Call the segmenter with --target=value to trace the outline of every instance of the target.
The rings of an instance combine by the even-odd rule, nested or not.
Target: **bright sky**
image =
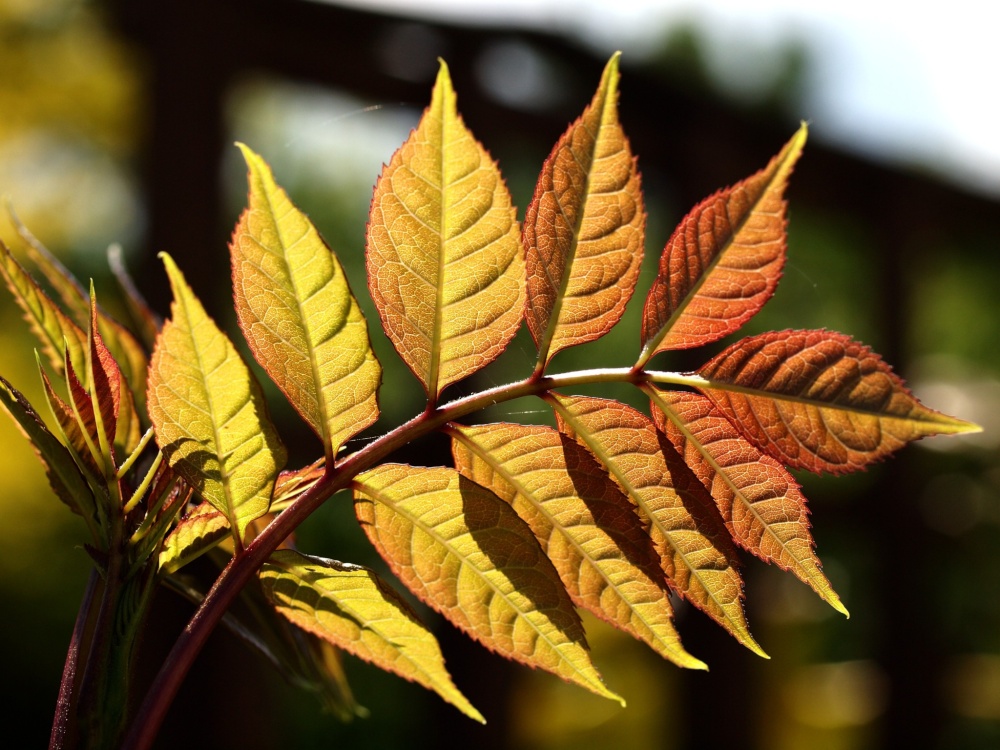
[[[579,37],[607,51],[621,49],[624,55],[639,54],[661,38],[671,23],[691,19],[713,42],[712,63],[723,78],[737,85],[756,51],[788,39],[801,39],[812,54],[815,67],[804,117],[809,119],[814,136],[890,161],[928,165],[953,180],[1000,196],[1000,100],[998,96],[1000,3],[993,0],[756,0],[337,0],[352,5],[466,21],[524,23]]]

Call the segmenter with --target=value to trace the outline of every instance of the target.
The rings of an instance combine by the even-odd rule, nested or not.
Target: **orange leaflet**
[[[619,73],[617,52],[607,64],[599,87],[590,105],[562,136],[543,165],[532,201],[526,212],[523,237],[526,256],[528,296],[527,323],[539,350],[538,368],[542,370],[552,356],[562,349],[602,337],[618,322],[634,290],[642,260],[645,215],[637,165],[618,119],[617,106]]]
[[[643,349],[638,362],[641,367],[655,353],[666,350],[689,348],[713,342],[736,330],[759,310],[772,295],[780,278],[786,255],[786,202],[783,197],[788,177],[804,146],[807,130],[804,124],[767,167],[749,178],[704,200],[685,217],[666,244],[660,260],[659,272],[645,303],[642,327]]]
[[[591,451],[637,506],[661,557],[661,567],[676,590],[714,619],[749,649],[762,656],[766,656],[750,634],[743,611],[743,582],[738,570],[738,554],[710,496],[648,417],[626,405],[606,399],[559,396],[551,393],[548,398],[556,409],[561,431],[571,434]]]
[[[483,368],[501,354],[520,326],[524,307],[524,264],[514,207],[497,166],[465,126],[459,114],[447,67],[442,63],[429,107],[406,142],[397,150],[379,178],[372,201],[368,229],[366,258],[370,291],[387,334],[404,361],[421,382],[433,403],[443,388]]]
[[[747,439],[764,452],[791,467],[838,474],[857,470],[888,455],[908,442],[929,435],[980,431],[980,427],[929,409],[916,400],[891,368],[866,346],[842,334],[821,330],[772,332],[740,340],[707,363],[697,373],[707,381],[698,387]]]
[[[713,407],[710,400],[698,394],[678,392],[652,392],[653,416],[658,426],[667,436],[695,474],[711,493],[735,542],[761,559],[791,571],[837,610],[847,615],[846,610],[824,574],[819,560],[815,555],[805,499],[798,484],[782,465],[747,442],[726,418]]]
[[[586,449],[550,427],[509,424],[491,424],[474,427],[454,427],[450,430],[456,467],[464,475],[502,497],[527,522],[547,555],[552,561],[575,603],[648,645],[660,655],[685,668],[707,668],[684,650],[672,623],[672,613],[659,560],[634,506]]]

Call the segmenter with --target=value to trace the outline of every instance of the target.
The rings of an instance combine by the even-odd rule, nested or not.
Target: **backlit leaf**
[[[40,362],[39,368],[51,410],[67,441],[67,445],[74,451],[83,468],[89,471],[92,477],[102,483],[107,469],[102,458],[97,433],[97,424],[94,413],[93,404],[88,393],[80,381],[67,353],[63,363],[64,379],[69,398],[65,401],[57,394]]]
[[[750,442],[785,465],[820,472],[843,473],[856,470],[883,458],[908,442],[931,434],[953,434],[978,431],[980,427],[932,410],[919,403],[886,363],[869,348],[840,333],[818,330],[772,332],[743,339],[720,353],[697,372],[707,381],[699,387]]]
[[[249,205],[240,218],[230,243],[234,292],[239,323],[255,357],[321,439],[331,463],[343,442],[375,421],[379,415],[376,396],[382,373],[370,345],[366,322],[339,263],[308,218],[293,205],[286,194],[275,182],[270,169],[261,157],[239,143],[248,167]]]
[[[158,445],[173,468],[226,518],[242,539],[247,524],[267,512],[275,476],[285,461],[285,450],[267,416],[261,390],[232,344],[209,318],[170,257],[162,254],[174,295],[171,318],[160,332],[150,365],[148,406]]]
[[[159,569],[164,573],[173,573],[215,546],[230,533],[230,526],[224,514],[208,502],[202,502],[185,517],[181,519],[165,539],[158,560]]]
[[[384,327],[396,350],[423,385],[432,402],[443,388],[474,373],[497,357],[516,333],[524,313],[524,265],[514,207],[497,166],[465,126],[456,109],[456,98],[446,65],[442,62],[429,106],[419,124],[383,170],[373,196],[368,227],[367,260],[369,287]]]
[[[645,216],[638,169],[618,119],[617,105],[619,73],[617,52],[608,63],[593,101],[562,136],[543,165],[533,198],[526,212],[523,237],[526,257],[528,298],[526,318],[539,352],[539,366],[543,366],[561,349],[594,340],[605,334],[618,322],[633,291],[641,265]]]
[[[633,506],[587,450],[550,427],[492,424],[475,427],[454,427],[453,450],[456,466],[462,474],[501,497],[528,523],[542,547],[555,566],[575,603],[647,644],[662,656],[684,667],[705,668],[704,664],[686,653],[672,624],[672,613],[659,560]]]
[[[123,378],[117,363],[106,346],[99,331],[96,300],[91,287],[89,379],[91,386],[90,400],[96,424],[94,438],[105,455],[110,469],[115,469],[114,450],[118,429],[118,419],[122,402],[131,398],[127,388],[123,389]],[[134,407],[126,406],[126,412],[132,424],[124,429],[126,442],[131,437],[130,433],[134,431],[136,442],[138,438],[138,422],[134,420],[135,414]],[[123,458],[129,454],[124,442],[119,448]]]
[[[126,455],[137,444],[140,432],[141,415],[145,413],[145,391],[148,360],[142,346],[129,331],[97,306],[98,329],[107,347],[129,385],[132,393],[132,402],[123,404],[124,414],[119,426],[119,454]],[[93,283],[90,296],[80,283],[48,248],[43,245],[20,221],[12,209],[8,208],[11,218],[27,247],[29,256],[58,295],[65,309],[69,311],[71,319],[82,328],[93,326],[92,315]]]
[[[8,206],[11,219],[26,244],[29,256],[58,295],[65,309],[69,311],[71,318],[81,329],[91,325],[91,309],[92,289],[90,295],[59,259],[24,226],[12,209]],[[97,314],[101,335],[131,388],[138,407],[137,413],[144,414],[145,381],[148,362],[145,352],[140,344],[130,332],[113,318],[98,307]],[[129,432],[129,437],[137,441],[139,430],[136,422],[134,434]],[[118,266],[122,265],[119,257]]]
[[[300,495],[316,484],[326,473],[325,459],[319,459],[313,463],[297,470],[284,471],[279,474],[276,480],[271,507],[276,512],[283,509]]]
[[[551,672],[609,699],[622,700],[607,689],[590,661],[582,624],[558,575],[525,522],[498,496],[448,468],[427,468],[388,464],[359,475],[354,486],[357,517],[376,548],[410,591],[477,640],[501,655]]]
[[[52,367],[59,372],[63,371],[63,348],[68,350],[70,360],[78,373],[86,373],[87,333],[63,312],[59,306],[50,299],[35,281],[13,257],[7,246],[0,242],[0,270],[8,287],[23,311],[25,319],[42,346],[42,350]]]
[[[7,381],[0,376],[0,403],[16,423],[21,432],[28,440],[45,468],[46,476],[53,491],[70,509],[84,517],[94,535],[94,542],[98,541],[96,523],[96,503],[90,488],[69,451],[47,428],[44,423],[25,398]]]
[[[729,535],[710,496],[648,417],[623,404],[605,399],[557,396],[553,393],[549,398],[556,409],[562,430],[570,432],[597,457],[641,511],[660,556],[662,569],[678,592],[718,622],[747,647],[759,655],[766,656],[749,633],[743,610],[743,582],[738,570],[738,557]]]
[[[58,259],[34,235],[20,220],[9,202],[7,208],[10,219],[26,246],[28,256],[55,291],[65,309],[76,324],[83,328],[89,324],[89,305],[87,293],[79,282]]]
[[[260,571],[260,579],[266,596],[281,614],[300,627],[369,662],[433,691],[471,718],[485,724],[484,719],[453,684],[436,640],[401,597],[366,568],[303,555],[290,549],[274,552]]]
[[[660,260],[659,271],[645,303],[642,328],[643,350],[639,360],[641,366],[654,354],[664,350],[689,348],[713,342],[736,330],[759,310],[773,294],[781,274],[786,254],[786,202],[783,197],[788,178],[804,146],[807,130],[804,124],[767,167],[749,178],[702,201],[684,218],[667,243]]]
[[[748,443],[706,397],[694,393],[664,392],[654,394],[654,419],[714,498],[730,532],[737,544],[764,560],[792,572],[841,613],[848,614],[823,572],[819,559],[815,555],[805,498],[798,484],[783,466]]]

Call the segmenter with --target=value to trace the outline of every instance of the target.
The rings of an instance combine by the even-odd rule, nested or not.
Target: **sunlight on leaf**
[[[76,278],[42,242],[23,224],[8,203],[8,214],[27,248],[28,256],[58,295],[71,320],[82,329],[92,325],[91,299],[93,295],[88,293]],[[144,415],[145,380],[148,363],[145,351],[131,332],[98,307],[97,311],[98,329],[115,361],[131,387],[138,410],[135,414]],[[135,432],[131,431],[131,416],[126,415],[124,429],[120,430],[120,443],[130,451],[138,440],[139,422],[135,422]],[[125,404],[124,409],[131,409],[131,404]],[[79,363],[74,363],[80,373]]]
[[[549,671],[604,697],[625,703],[606,688],[590,661],[583,628],[570,599],[549,559],[544,555],[528,525],[501,498],[450,469],[386,464],[358,476],[355,486],[356,514],[370,539],[400,579],[417,596],[485,646],[509,658]]]
[[[542,547],[555,566],[574,602],[653,648],[659,654],[682,667],[705,669],[705,664],[685,652],[672,623],[672,614],[662,569],[633,505],[585,449],[551,428],[510,424],[489,424],[476,427],[455,427],[451,430],[456,468],[471,480],[486,487],[510,504],[528,523]]]
[[[790,467],[838,474],[857,470],[890,454],[908,442],[932,434],[954,434],[980,431],[978,426],[929,409],[917,401],[890,367],[866,346],[842,334],[822,330],[773,332],[746,338],[726,349],[697,371],[707,381],[698,387],[753,445]]]
[[[156,442],[174,468],[237,529],[241,541],[248,523],[267,512],[275,476],[285,461],[285,450],[269,420],[260,388],[234,347],[204,311],[171,258],[161,253],[173,291],[172,318],[163,325],[150,365],[148,400],[149,413],[156,430]]]
[[[230,534],[230,526],[224,514],[218,510],[209,502],[203,502],[197,506],[179,522],[165,539],[158,560],[158,566],[161,572],[167,574],[175,572],[213,547]]]
[[[51,366],[62,374],[64,361],[63,354],[64,348],[68,349],[69,358],[77,372],[86,374],[87,333],[65,314],[59,306],[50,299],[35,281],[13,257],[7,246],[0,242],[0,270],[9,289],[24,313],[24,317],[32,331],[41,344],[42,350]]]
[[[376,396],[382,373],[370,345],[366,322],[350,289],[342,267],[307,217],[292,204],[287,195],[275,182],[267,163],[247,147],[238,143],[248,166],[249,206],[241,216],[230,244],[237,317],[255,357],[322,441],[331,465],[342,443],[371,424],[379,417]]]
[[[123,377],[117,363],[106,346],[99,331],[96,299],[92,285],[91,289],[89,349],[89,381],[91,385],[91,406],[95,419],[95,438],[102,449],[110,476],[116,468],[115,457],[112,451],[117,446],[122,460],[131,452],[126,443],[134,440],[137,444],[139,437],[138,422],[134,419],[135,411],[130,394],[124,386]],[[118,420],[124,402],[128,422],[123,427],[124,440],[122,444],[115,446],[119,428]]]
[[[642,327],[643,349],[637,364],[644,365],[653,354],[664,350],[689,348],[711,343],[736,330],[761,309],[774,292],[782,272],[786,255],[786,202],[783,197],[788,178],[806,142],[807,129],[805,123],[767,167],[749,178],[708,198],[694,208],[682,221],[668,241],[660,260],[659,271],[645,303]]]
[[[601,338],[618,322],[634,289],[642,262],[645,216],[638,169],[617,116],[619,53],[608,62],[593,101],[562,136],[543,165],[532,202],[527,208],[523,240],[526,254],[528,298],[527,323],[539,350],[539,370],[561,349]]]
[[[96,523],[96,505],[93,494],[69,451],[47,428],[44,423],[20,392],[0,376],[0,403],[15,422],[22,433],[28,440],[42,463],[50,486],[57,496],[74,512],[84,517],[96,543],[101,542]]]
[[[456,109],[456,98],[446,65],[442,62],[429,106],[417,127],[384,169],[378,181],[371,206],[366,257],[370,290],[386,332],[398,352],[423,385],[432,403],[446,386],[463,379],[493,361],[503,351],[520,326],[524,307],[524,264],[515,212],[498,167],[465,126]]]
[[[849,614],[824,574],[819,560],[815,554],[805,499],[798,484],[782,465],[747,442],[725,417],[713,407],[710,400],[697,394],[676,392],[653,392],[654,420],[713,496],[735,542],[760,558],[792,572],[839,612]]]
[[[738,557],[729,535],[710,496],[648,417],[621,403],[604,399],[560,396],[551,393],[548,398],[557,411],[562,430],[570,433],[593,453],[642,512],[661,558],[661,565],[669,580],[678,592],[714,619],[749,649],[762,656],[766,655],[749,633],[743,610],[743,582],[738,570]]]
[[[281,550],[272,554],[261,570],[260,579],[266,596],[281,614],[300,627],[361,658],[437,693],[443,699],[474,720],[485,723],[484,719],[452,682],[436,639],[401,597],[366,568],[304,555],[291,550]]]

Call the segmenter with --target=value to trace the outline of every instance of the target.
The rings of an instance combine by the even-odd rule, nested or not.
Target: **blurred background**
[[[673,226],[696,201],[762,167],[806,118],[811,138],[790,186],[790,259],[775,298],[744,330],[823,327],[841,330],[875,347],[930,406],[984,425],[982,436],[925,440],[863,474],[834,479],[803,476],[820,558],[853,617],[843,620],[790,575],[746,558],[748,619],[770,661],[754,658],[698,612],[681,609],[677,618],[688,649],[711,665],[709,674],[681,672],[630,639],[588,619],[594,661],[627,710],[485,652],[429,612],[456,683],[491,722],[481,728],[429,693],[347,657],[348,676],[371,717],[343,726],[223,633],[213,636],[169,717],[159,746],[270,748],[474,746],[486,748],[992,748],[1000,746],[1000,329],[1000,152],[994,35],[1000,19],[986,4],[957,0],[931,10],[878,2],[727,2],[447,1],[176,0],[166,5],[109,0],[0,0],[0,186],[31,230],[114,307],[105,252],[118,242],[141,289],[163,314],[169,302],[157,251],[170,251],[219,322],[233,330],[226,242],[245,199],[245,174],[233,141],[243,140],[267,159],[295,202],[310,215],[342,262],[376,332],[363,269],[364,228],[372,187],[381,168],[418,120],[441,58],[449,63],[465,122],[498,160],[523,216],[541,163],[564,128],[588,103],[609,54],[622,49],[621,117],[642,171],[648,213],[646,273],[624,321],[600,347],[602,361],[629,363],[637,344],[638,314],[658,256]],[[0,713],[9,747],[41,747],[48,735],[65,651],[88,571],[83,528],[48,491],[40,466],[8,419],[0,419],[0,665]],[[298,538],[305,551],[379,567],[341,496],[312,518]],[[10,297],[0,302],[0,374],[42,404],[32,349]],[[384,339],[374,343],[386,371],[379,431],[422,408],[414,381]],[[156,604],[143,658],[148,679],[192,610],[166,592]],[[314,459],[320,448],[279,399],[271,402],[296,467]],[[496,368],[468,388],[519,378],[531,369],[530,340],[522,333]],[[416,445],[404,458],[421,464],[436,461],[441,444]],[[559,355],[560,368],[593,361],[594,347]],[[709,355],[701,351],[662,363],[671,369],[694,368]],[[18,250],[17,234],[3,216],[0,237]],[[487,416],[509,419],[518,404]]]

